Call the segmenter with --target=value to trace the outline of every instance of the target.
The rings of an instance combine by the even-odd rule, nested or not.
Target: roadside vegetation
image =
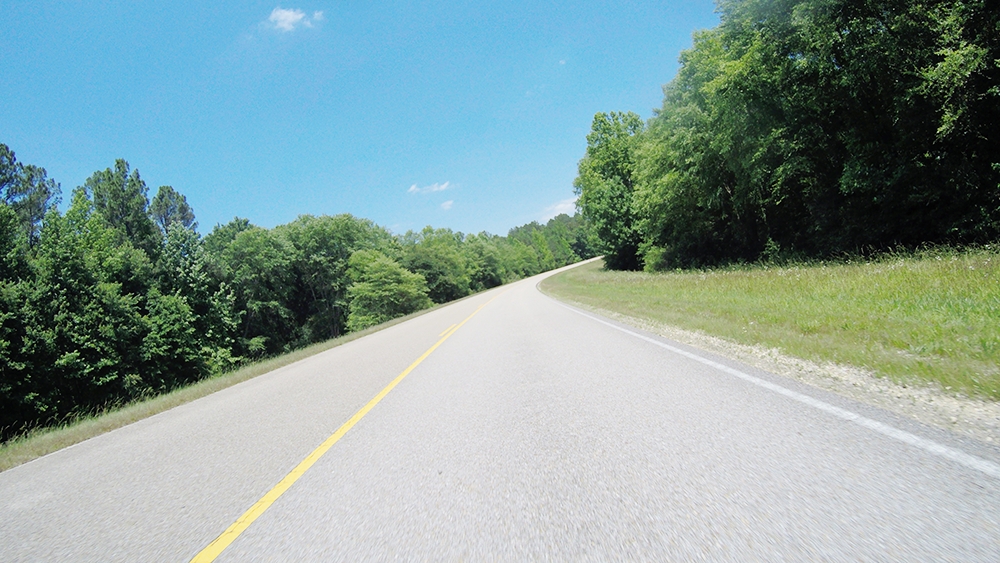
[[[694,34],[692,47],[681,54],[679,74],[663,87],[663,104],[646,122],[633,112],[596,113],[575,183],[578,209],[594,234],[607,271],[591,264],[547,280],[544,287],[558,296],[593,307],[719,336],[740,343],[775,347],[793,356],[865,367],[897,381],[935,382],[947,390],[1000,400],[1000,289],[997,250],[1000,234],[1000,13],[987,0],[869,0],[717,0],[720,25]]]
[[[878,258],[778,265],[765,264],[655,273],[605,270],[596,261],[546,279],[541,288],[560,299],[642,320],[698,331],[742,344],[767,346],[794,357],[861,367],[905,385],[936,385],[946,391],[984,399],[1000,400],[1000,251],[992,246],[960,251],[941,249],[883,255]]]
[[[595,230],[608,268],[657,270],[752,262],[762,258],[826,259],[834,256],[919,248],[927,244],[958,246],[994,244],[1000,239],[1000,12],[987,0],[717,0],[720,26],[695,33],[693,47],[681,53],[679,74],[664,87],[663,106],[647,121],[628,111],[596,114],[576,183],[579,209]]]
[[[72,413],[59,422],[33,428],[0,444],[0,472],[99,435],[149,417],[328,350],[431,311],[432,307],[339,337],[301,348],[294,351],[247,364],[233,371],[205,379],[163,394],[144,399],[138,399],[124,405],[110,405],[87,412]]]
[[[95,173],[73,191],[65,214],[56,207],[62,190],[43,168],[19,162],[8,146],[0,144],[0,443],[28,432],[160,395],[259,361],[362,330],[420,310],[591,256],[590,237],[580,218],[561,215],[543,224],[531,223],[513,229],[505,236],[463,233],[429,227],[397,235],[368,220],[345,214],[333,216],[302,215],[293,222],[267,230],[240,218],[215,226],[204,238],[197,230],[194,211],[175,188],[162,185],[150,201],[145,180],[123,160]]]

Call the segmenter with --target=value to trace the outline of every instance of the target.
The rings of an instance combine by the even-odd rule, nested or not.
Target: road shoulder
[[[900,385],[861,368],[830,363],[818,363],[786,355],[777,349],[736,343],[697,331],[692,331],[637,318],[565,299],[546,293],[554,299],[627,325],[784,377],[933,426],[961,434],[994,446],[1000,445],[1000,404],[947,393],[938,387],[928,386]]]

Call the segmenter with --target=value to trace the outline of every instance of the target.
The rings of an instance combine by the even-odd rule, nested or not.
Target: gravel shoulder
[[[573,306],[594,312],[622,323],[716,354],[733,359],[757,368],[917,420],[922,423],[956,432],[992,445],[1000,444],[1000,403],[985,401],[947,392],[938,386],[901,385],[856,367],[831,363],[818,363],[789,356],[777,349],[736,343],[700,332],[687,330],[638,318],[572,301],[565,301]]]

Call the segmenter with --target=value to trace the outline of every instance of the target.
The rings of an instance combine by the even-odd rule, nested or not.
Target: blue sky
[[[353,213],[399,232],[430,225],[464,231],[504,234],[512,227],[572,209],[572,184],[594,113],[601,111],[634,111],[647,119],[662,102],[661,86],[676,75],[679,51],[691,46],[691,32],[718,24],[712,0],[673,2],[383,2],[295,0],[291,2],[57,2],[6,0],[1,8],[5,31],[0,36],[0,141],[14,149],[20,161],[43,166],[62,186],[64,199],[92,173],[124,158],[141,173],[153,195],[159,185],[172,185],[192,203],[203,234],[238,215],[269,229],[303,214]]]

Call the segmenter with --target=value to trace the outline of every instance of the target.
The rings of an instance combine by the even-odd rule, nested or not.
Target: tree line
[[[193,212],[185,197],[170,186],[161,186],[150,201],[145,180],[122,159],[73,190],[66,213],[59,212],[60,186],[41,167],[20,163],[8,146],[0,144],[0,441],[39,426],[164,392],[232,369],[245,363],[372,326],[397,317],[592,256],[593,241],[578,216],[561,215],[544,224],[532,223],[512,229],[506,237],[486,233],[468,234],[430,227],[398,236],[368,220],[347,215],[305,216],[268,230],[239,217],[201,237]]]
[[[926,244],[969,245],[997,241],[1000,226],[1000,9],[986,0],[718,0],[720,25],[695,34],[693,47],[681,53],[679,74],[664,87],[664,105],[646,122],[632,112],[599,113],[595,117],[575,184],[579,209],[593,227],[608,268],[651,270],[778,258],[806,258],[917,247]]]

